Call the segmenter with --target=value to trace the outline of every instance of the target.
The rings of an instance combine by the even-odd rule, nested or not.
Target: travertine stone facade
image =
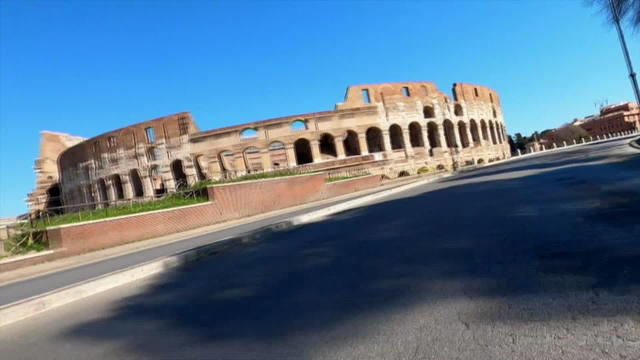
[[[206,179],[215,179],[277,169],[301,167],[314,170],[366,168],[373,173],[382,173],[392,177],[427,170],[446,169],[502,159],[510,156],[499,95],[491,89],[483,86],[462,83],[453,84],[453,99],[442,92],[431,82],[404,82],[348,86],[344,101],[335,105],[335,110],[277,118],[200,132],[189,113],[180,113],[122,128],[87,140],[65,151],[59,159],[63,200],[66,205],[77,205],[108,201],[142,198],[155,195]]]
[[[40,153],[34,164],[34,171],[36,175],[36,183],[34,191],[27,195],[27,202],[30,212],[34,212],[60,205],[60,192],[57,160],[60,154],[65,150],[87,139],[75,136],[67,134],[48,131],[42,131],[40,139]]]

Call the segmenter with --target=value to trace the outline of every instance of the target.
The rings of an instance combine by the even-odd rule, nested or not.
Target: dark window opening
[[[153,127],[149,127],[145,129],[146,139],[147,137],[147,142],[151,143],[155,142],[155,132]]]
[[[185,135],[188,134],[189,129],[189,125],[186,117],[182,117],[178,119],[179,134],[181,135]]]
[[[402,90],[403,96],[408,97],[410,97],[410,91],[408,87],[403,87]]]
[[[424,106],[423,110],[423,114],[424,118],[435,118],[435,114],[433,106]]]
[[[362,89],[362,94],[364,103],[366,104],[370,104],[371,102],[369,91],[368,89]]]
[[[306,139],[302,138],[295,141],[294,146],[295,153],[297,165],[308,164],[313,162],[313,158],[311,150],[310,142]]]

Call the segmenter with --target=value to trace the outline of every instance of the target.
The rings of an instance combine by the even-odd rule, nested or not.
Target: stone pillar
[[[151,197],[155,196],[155,189],[154,189],[151,177],[148,175],[141,175],[141,180],[143,188],[144,196],[145,197]]]
[[[462,147],[461,140],[460,142],[459,129],[458,127],[455,123],[453,126],[453,130],[455,141],[457,145],[457,147],[461,149]]]
[[[430,149],[431,148],[429,143],[428,130],[427,126],[423,126],[422,129],[422,134],[425,151],[426,149],[427,153]]]
[[[471,133],[470,124],[465,123],[466,126],[465,127],[466,137],[469,143],[469,147],[475,147],[475,144],[471,135]],[[461,145],[462,147],[462,144]]]
[[[382,130],[382,134],[385,151],[386,152],[393,152],[390,140],[389,131],[387,130]]]
[[[321,154],[318,140],[313,140],[309,142],[311,143],[310,144],[313,158],[313,162],[316,163],[322,161],[321,156]]]
[[[413,148],[411,144],[410,137],[409,129],[407,128],[403,128],[402,131],[403,135],[403,139],[405,150],[405,154],[407,158],[415,156],[414,155],[414,153]]]
[[[268,171],[272,169],[270,154],[268,149],[264,149],[260,150],[262,166],[264,171]]]
[[[340,138],[334,138],[334,142],[338,159],[342,159],[346,157],[345,154],[344,144],[341,136]]]
[[[234,155],[234,168],[236,171],[236,176],[240,176],[247,173],[246,172],[247,168],[245,162],[244,155],[243,153],[239,153]]]
[[[107,190],[108,201],[111,202],[115,200],[116,200],[115,191],[114,187],[113,189],[113,184],[111,179],[107,177],[103,180],[105,180],[105,183]]]
[[[443,124],[438,124],[438,133],[441,149],[448,149],[447,143],[445,135],[444,128]]]
[[[288,165],[289,167],[293,167],[297,166],[296,156],[295,151],[294,145],[292,144],[286,144],[285,147],[287,158]]]
[[[362,155],[365,155],[369,154],[366,138],[366,135],[364,134],[358,134],[358,139],[359,143],[360,151]]]
[[[123,195],[124,199],[131,199],[134,197],[133,194],[132,183],[130,179],[129,174],[120,174],[123,190]]]

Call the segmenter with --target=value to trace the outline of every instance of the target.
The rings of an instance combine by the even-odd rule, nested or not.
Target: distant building
[[[579,126],[585,130],[589,135],[593,137],[637,129],[640,129],[640,108],[637,103],[631,102],[627,102],[608,106],[601,108],[600,113],[596,115],[590,115],[579,119],[575,119],[571,124]]]

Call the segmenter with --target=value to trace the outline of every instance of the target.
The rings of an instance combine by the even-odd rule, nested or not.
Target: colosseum
[[[139,199],[157,196],[203,180],[217,180],[251,173],[293,168],[308,171],[328,171],[360,169],[393,177],[427,171],[451,169],[503,159],[510,156],[499,95],[488,87],[464,83],[455,83],[452,90],[453,98],[440,91],[433,82],[401,82],[348,86],[343,103],[336,104],[333,110],[262,120],[239,125],[204,131],[199,129],[189,112],[183,112],[135,124],[75,143],[61,152],[57,160],[59,181],[40,193],[61,194],[60,200],[45,203],[75,207],[83,207],[100,202]]]

